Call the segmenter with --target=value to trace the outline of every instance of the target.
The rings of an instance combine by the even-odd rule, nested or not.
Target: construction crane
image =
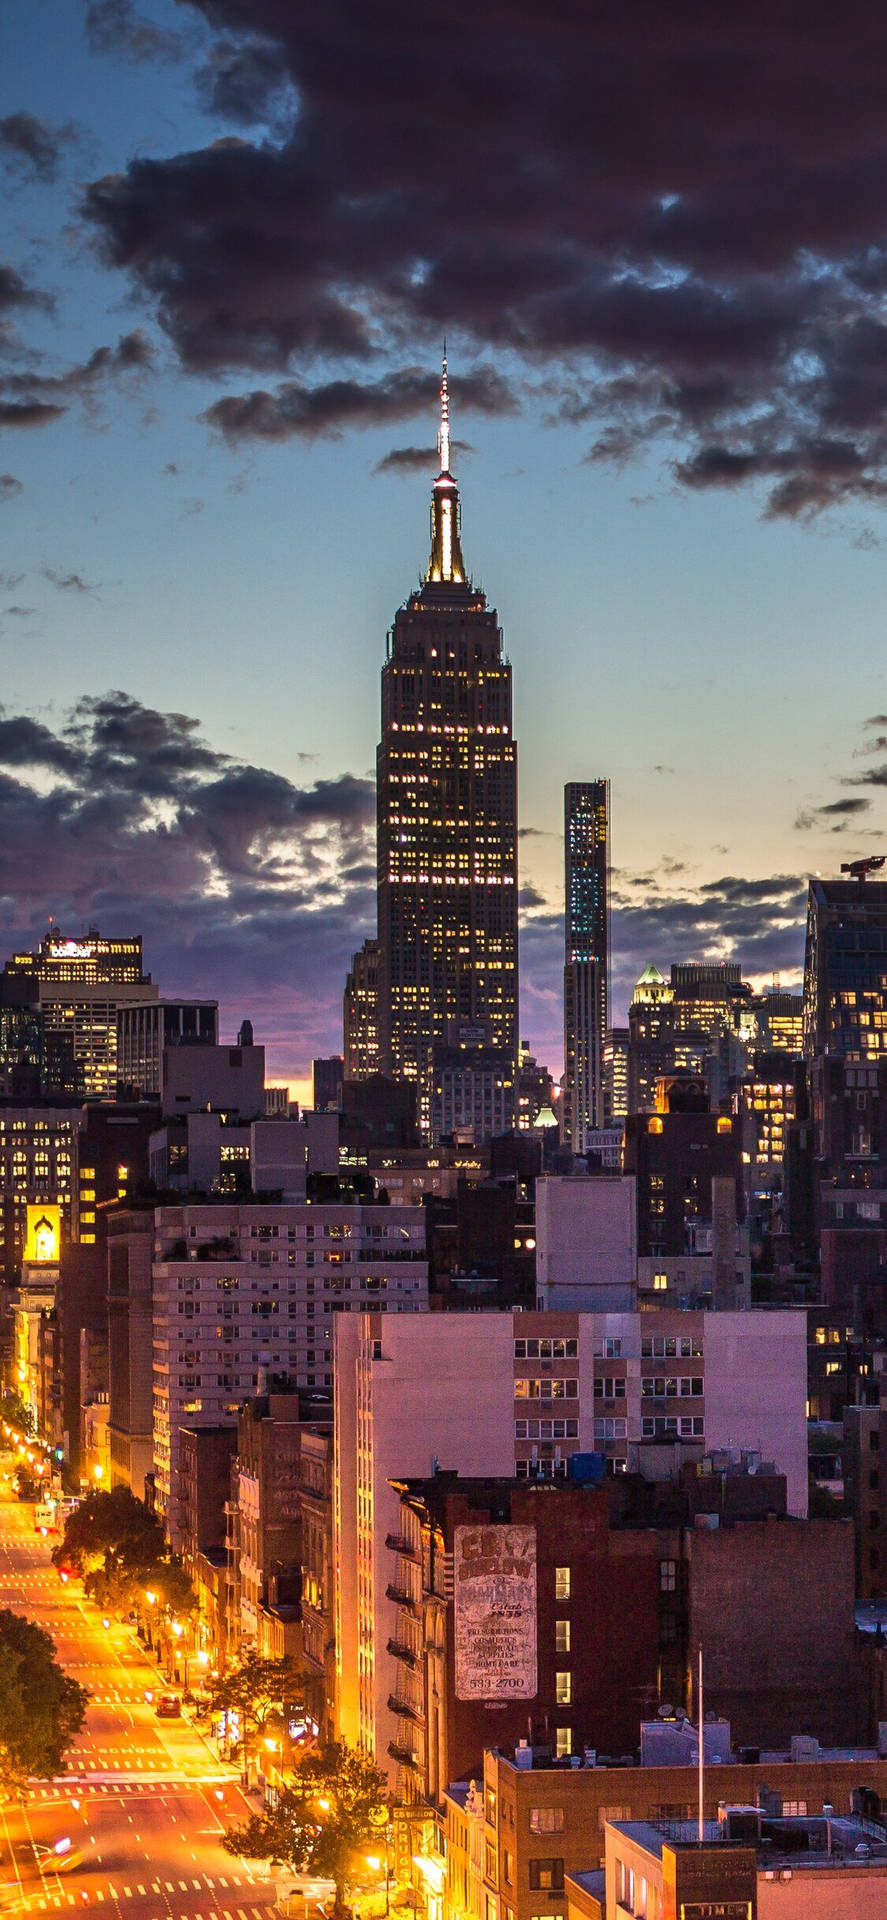
[[[886,856],[870,856],[847,863],[841,863],[840,873],[846,873],[863,884],[867,876],[881,869],[884,865]]]

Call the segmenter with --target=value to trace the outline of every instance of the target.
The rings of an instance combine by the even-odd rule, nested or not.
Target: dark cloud
[[[273,393],[261,389],[237,396],[228,396],[213,404],[201,418],[231,441],[254,438],[277,441],[294,437],[340,436],[348,428],[377,426],[433,410],[439,382],[432,371],[411,367],[400,369],[377,381],[337,380],[313,388],[287,381]],[[480,367],[459,382],[459,404],[462,409],[494,414],[512,411],[517,403],[506,381],[495,369]],[[426,456],[426,465],[432,466],[435,455]]]
[[[64,574],[44,564],[42,571],[45,578],[62,591],[71,591],[83,595],[96,595],[100,590],[98,586],[85,580],[81,573],[74,571]]]
[[[6,502],[22,492],[22,484],[16,477],[9,473],[0,473],[0,503]]]
[[[119,337],[115,346],[105,345],[96,348],[85,362],[74,364],[60,374],[53,374],[36,367],[0,375],[0,387],[7,398],[16,395],[27,395],[27,404],[42,403],[51,395],[77,396],[90,400],[104,382],[131,373],[141,374],[152,369],[154,357],[152,345],[147,335],[139,328]]]
[[[85,32],[91,49],[96,53],[118,55],[136,64],[171,61],[180,57],[183,45],[181,36],[159,28],[136,12],[130,0],[89,0],[84,15]]]
[[[53,128],[44,120],[27,112],[19,111],[0,119],[0,154],[7,165],[21,171],[31,173],[41,180],[52,182],[56,177],[62,144],[75,136],[72,126]]]
[[[0,314],[16,308],[35,307],[50,311],[53,304],[51,296],[37,289],[31,288],[17,271],[6,263],[0,262]]]
[[[412,474],[418,472],[430,473],[435,471],[437,456],[436,449],[408,446],[393,449],[374,466],[373,471],[376,476],[388,473],[405,473]],[[452,455],[454,460],[459,459],[476,451],[470,443],[455,440],[452,444]]]
[[[59,417],[66,411],[64,407],[34,400],[27,400],[18,402],[5,400],[0,396],[0,427],[22,428],[43,427]]]
[[[795,830],[806,831],[818,826],[827,824],[835,818],[839,825],[871,809],[871,801],[861,798],[846,798],[827,803],[811,809],[801,809],[794,822]],[[831,830],[838,830],[837,826]]]
[[[879,766],[873,767],[858,775],[845,781],[846,785],[858,786],[887,787],[887,762],[882,762]]]
[[[877,714],[867,718],[863,723],[865,728],[874,728],[887,727],[887,715],[883,714]]]
[[[350,955],[372,929],[375,905],[373,783],[350,774],[301,787],[281,775],[234,760],[207,741],[194,717],[147,708],[123,691],[82,699],[58,726],[0,710],[0,918],[9,946],[41,935],[50,911],[62,927],[139,928],[146,937],[146,961],[164,990],[220,996],[229,1033],[247,1012],[255,1018],[258,1038],[272,1043],[272,1070],[305,1070],[312,1056],[340,1045],[341,992]]]
[[[291,116],[296,104],[294,92],[281,68],[279,50],[273,41],[256,39],[232,39],[225,37],[218,42],[196,76],[198,89],[209,111],[227,120],[246,126],[276,124]]]
[[[229,434],[319,431],[304,393],[312,361],[351,382],[355,361],[401,362],[406,341],[434,343],[448,327],[469,365],[487,348],[513,355],[544,381],[556,416],[595,423],[592,459],[624,460],[653,440],[666,446],[678,485],[697,489],[741,485],[761,490],[770,516],[808,517],[843,500],[880,504],[887,484],[887,244],[882,211],[887,200],[887,22],[867,0],[805,12],[803,37],[791,10],[759,1],[725,12],[678,0],[665,11],[648,0],[620,10],[561,9],[555,33],[544,0],[508,10],[500,0],[454,0],[444,33],[434,12],[394,0],[372,7],[348,0],[309,10],[284,0],[190,0],[214,37],[199,87],[230,127],[257,125],[258,138],[231,138],[165,158],[140,159],[88,188],[84,206],[106,260],[128,271],[154,306],[186,368],[256,370],[282,378],[280,391],[232,398],[215,422]],[[121,0],[91,5],[89,21],[106,18],[132,20]],[[272,126],[272,104],[282,92],[295,111]],[[366,416],[345,406],[342,429]]]

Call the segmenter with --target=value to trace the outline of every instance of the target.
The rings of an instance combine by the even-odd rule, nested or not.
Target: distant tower
[[[608,908],[609,818],[609,782],[604,779],[586,783],[568,783],[565,788],[565,820],[564,1127],[566,1144],[577,1154],[585,1152],[588,1131],[604,1125],[604,1048],[608,1022],[609,925]]]
[[[407,1079],[416,1086],[419,1123],[426,1137],[430,1130],[435,1047],[469,1044],[497,1053],[514,1079],[518,1039],[516,748],[512,736],[511,668],[503,653],[497,615],[467,576],[461,550],[458,488],[450,472],[448,369],[443,361],[439,438],[440,470],[432,492],[430,557],[424,581],[395,616],[382,675],[382,728],[377,764],[378,1033],[380,1069],[385,1076]]]

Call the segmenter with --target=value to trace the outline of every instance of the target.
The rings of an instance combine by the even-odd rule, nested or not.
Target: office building
[[[876,1063],[876,1057],[887,1050],[887,883],[858,879],[830,880],[812,878],[809,883],[804,975],[803,1035],[804,1055],[809,1060],[824,1054],[837,1055],[856,1063]]]
[[[77,1142],[85,1121],[84,1109],[74,1102],[56,1106],[11,1102],[0,1107],[0,1278],[7,1286],[16,1284],[26,1236],[27,1211],[30,1204],[53,1205],[59,1208],[62,1246],[78,1235],[79,1225]],[[89,1222],[81,1224],[89,1231]]]
[[[362,1080],[379,1072],[378,997],[379,973],[379,942],[369,938],[353,957],[350,971],[347,977],[343,1003],[344,1055],[343,1078],[349,1081]]]
[[[492,1049],[483,1045],[483,1031],[452,1023],[457,1037],[449,1044],[436,1044],[432,1052],[431,1141],[435,1147],[443,1140],[458,1140],[465,1144],[480,1145],[499,1135],[512,1132],[516,1125],[515,1062],[505,1051]]]
[[[157,1099],[161,1095],[164,1051],[177,1046],[218,1045],[218,1003],[214,1001],[159,1000],[155,999],[118,1007],[117,1019],[117,1078],[119,1099]]]
[[[316,1111],[338,1111],[340,1107],[343,1081],[344,1060],[342,1055],[320,1057],[312,1059],[312,1080],[313,1106]]]
[[[439,442],[440,470],[432,495],[430,557],[424,581],[395,616],[382,675],[382,735],[377,757],[378,985],[379,1065],[384,1076],[411,1081],[416,1089],[420,1130],[430,1137],[434,1046],[449,1043],[453,1023],[468,1022],[483,1033],[484,1044],[517,1065],[518,1025],[516,747],[512,736],[511,675],[496,612],[469,579],[461,553],[458,488],[451,474],[447,378],[444,364]]]
[[[82,939],[67,939],[54,929],[47,934],[35,952],[14,954],[3,969],[6,985],[24,987],[32,1004],[41,1011],[46,1034],[69,1042],[80,1078],[80,1090],[86,1098],[114,1096],[117,1084],[117,1014],[122,1006],[156,1000],[160,992],[142,968],[142,937],[107,939],[92,928]]]
[[[332,1381],[332,1328],[338,1314],[360,1318],[363,1307],[382,1305],[391,1317],[428,1308],[424,1212],[420,1209],[338,1205],[240,1205],[220,1203],[157,1207],[152,1275],[154,1363],[153,1449],[157,1507],[174,1546],[180,1540],[180,1428],[220,1424],[235,1420],[240,1404],[256,1392],[260,1373],[288,1376],[296,1388],[329,1388]]]
[[[609,832],[609,782],[599,780],[565,785],[564,835],[565,851],[564,1094],[564,1142],[576,1155],[585,1152],[587,1131],[605,1123],[604,1078],[604,1051],[608,1022],[609,923],[608,892]]]
[[[630,1115],[626,1123],[624,1172],[637,1178],[638,1228],[638,1254],[681,1256],[692,1250],[693,1235],[699,1222],[713,1223],[712,1180],[719,1178],[732,1183],[735,1195],[734,1223],[744,1221],[744,1194],[741,1122],[736,1115],[710,1113],[706,1081],[694,1076],[677,1074],[660,1083],[656,1113]]]
[[[634,1114],[655,1110],[657,1082],[674,1066],[674,990],[654,963],[648,963],[635,985],[628,1011],[627,1113]]]
[[[609,1027],[605,1036],[603,1064],[604,1088],[604,1127],[622,1126],[629,1110],[629,1054],[630,1030],[626,1027]]]
[[[803,1051],[803,995],[781,990],[775,985],[766,992],[754,998],[752,1005],[758,1028],[757,1049],[762,1052],[782,1052],[799,1058]]]

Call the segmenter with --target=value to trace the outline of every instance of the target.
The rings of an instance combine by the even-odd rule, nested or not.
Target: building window
[[[557,1704],[570,1704],[572,1699],[572,1678],[570,1670],[558,1670],[555,1676],[555,1696]]]
[[[564,1883],[564,1858],[531,1858],[529,1862],[529,1887],[534,1890],[543,1890],[562,1891]]]
[[[529,1826],[531,1832],[540,1833],[560,1832],[564,1830],[565,1822],[564,1808],[558,1807],[531,1807],[529,1811]]]
[[[668,1273],[659,1271],[661,1272],[654,1272],[652,1281],[653,1289],[660,1291],[667,1290],[668,1286]]]
[[[568,1757],[572,1751],[572,1729],[568,1726],[560,1726],[556,1728],[555,1741],[555,1755],[559,1758]]]
[[[677,1562],[672,1559],[661,1559],[659,1565],[659,1571],[660,1575],[659,1582],[660,1591],[664,1593],[671,1593],[676,1590],[677,1578]]]
[[[569,1566],[556,1566],[555,1571],[555,1599],[559,1601],[569,1600],[571,1596],[571,1570]]]
[[[555,1623],[555,1650],[559,1653],[569,1653],[571,1649],[571,1624],[569,1619],[558,1619]]]

